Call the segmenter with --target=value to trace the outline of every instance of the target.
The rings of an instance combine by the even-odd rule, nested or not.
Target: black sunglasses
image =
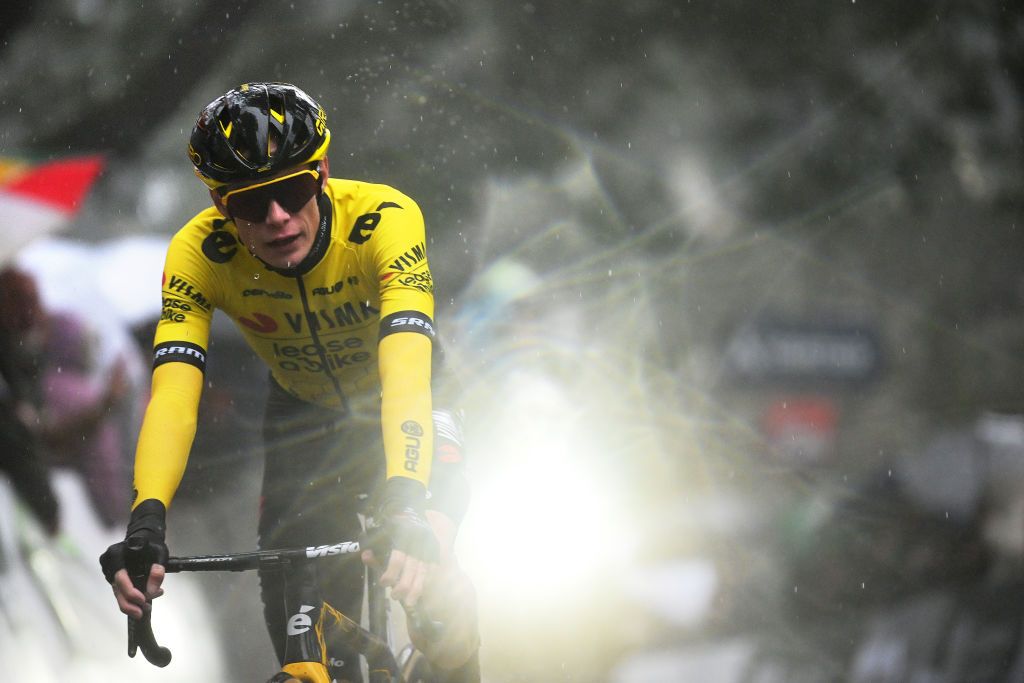
[[[295,213],[302,209],[306,204],[320,189],[320,172],[309,169],[304,169],[294,173],[262,183],[248,186],[226,192],[222,197],[231,217],[251,222],[264,222],[268,213],[270,202],[274,201],[290,213]]]

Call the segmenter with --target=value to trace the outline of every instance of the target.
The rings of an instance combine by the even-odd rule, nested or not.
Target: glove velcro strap
[[[397,476],[389,479],[385,482],[381,508],[385,515],[395,514],[405,509],[410,509],[420,516],[425,515],[426,501],[426,487],[419,481],[405,477]]]
[[[156,499],[146,499],[140,503],[132,510],[127,528],[126,538],[138,535],[142,532],[150,532],[146,536],[151,539],[157,539],[164,542],[166,534],[166,507],[162,502]]]

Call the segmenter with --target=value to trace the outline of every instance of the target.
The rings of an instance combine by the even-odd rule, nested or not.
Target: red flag
[[[6,263],[17,250],[35,238],[58,231],[67,225],[79,208],[86,194],[103,168],[104,162],[102,157],[96,155],[63,159],[36,165],[32,165],[8,159],[0,159],[0,230],[0,263]]]

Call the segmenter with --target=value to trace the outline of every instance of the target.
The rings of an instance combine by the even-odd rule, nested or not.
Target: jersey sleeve
[[[206,362],[206,352],[215,299],[215,282],[202,249],[191,243],[186,232],[182,230],[172,241],[168,249],[162,280],[162,312],[154,335],[152,392],[141,427],[136,450],[134,478],[135,504],[154,497],[169,506],[183,475],[196,431],[198,408]]]
[[[192,244],[185,233],[179,233],[172,241],[168,249],[162,280],[162,308],[154,339],[154,368],[166,362],[185,362],[205,371],[206,352],[214,306],[216,281],[201,248]]]
[[[425,227],[422,213],[414,201],[398,192],[375,203],[378,222],[367,245],[369,262],[363,268],[379,278],[381,317],[378,351],[382,398],[382,424],[387,478],[404,477],[420,482],[425,488],[429,483],[433,451],[431,379],[431,355],[434,330],[432,317],[434,313],[433,284],[426,253]]]
[[[427,258],[424,219],[418,205],[407,197],[399,194],[392,199],[380,201],[376,212],[380,214],[380,226],[374,231],[369,243],[372,268],[379,280],[382,319],[401,311],[413,310],[432,318],[434,311],[433,282]]]

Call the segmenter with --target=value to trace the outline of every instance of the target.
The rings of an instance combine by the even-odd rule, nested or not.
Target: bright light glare
[[[546,378],[519,376],[501,394],[501,404],[492,420],[487,420],[496,441],[483,448],[487,469],[474,471],[472,510],[464,528],[460,556],[482,591],[517,601],[525,599],[549,600],[556,595],[579,594],[593,588],[604,575],[625,563],[630,545],[629,528],[618,507],[616,483],[601,469],[604,461],[587,425],[581,422],[580,410],[559,387]]]

